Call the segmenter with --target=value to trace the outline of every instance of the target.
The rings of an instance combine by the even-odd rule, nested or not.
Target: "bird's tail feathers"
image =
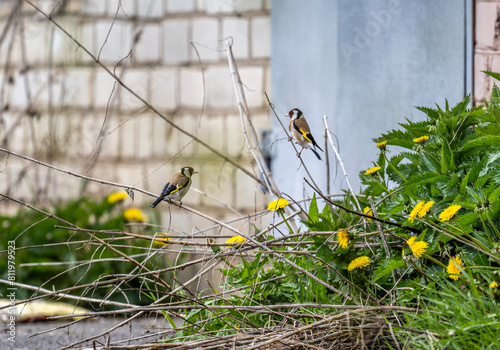
[[[157,198],[151,206],[153,208],[154,208],[165,198],[161,197],[158,197],[160,198]]]
[[[316,150],[311,148],[311,149],[314,153],[318,159],[318,160],[322,160],[321,156],[319,154]]]

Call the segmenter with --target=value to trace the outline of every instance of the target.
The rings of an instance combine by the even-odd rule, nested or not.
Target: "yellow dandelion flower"
[[[379,169],[380,171],[381,167],[377,166],[370,168],[365,171],[364,175],[370,175],[375,174]]]
[[[382,141],[377,143],[376,142],[376,147],[382,150],[385,150],[386,149],[387,141]]]
[[[225,241],[227,242],[225,243],[242,243],[247,240],[246,239],[246,238],[240,235],[237,236],[234,236]]]
[[[337,236],[339,243],[340,246],[345,249],[348,247],[349,243],[350,236],[348,232],[346,230],[342,230],[337,233]]]
[[[279,210],[282,209],[289,204],[289,201],[285,199],[281,198],[278,199],[273,201],[269,203],[267,209],[273,211]]]
[[[122,201],[128,197],[128,195],[126,192],[122,191],[118,192],[115,192],[108,195],[107,200],[108,203],[113,204],[117,202]]]
[[[428,247],[428,243],[424,241],[417,241],[410,247],[414,256],[418,258],[419,258],[424,254]]]
[[[414,142],[420,144],[424,144],[429,138],[430,137],[426,135],[424,136],[423,136],[413,139]]]
[[[450,278],[457,281],[461,272],[458,266],[463,267],[463,265],[461,259],[457,256],[456,256],[449,260],[449,263],[446,270],[449,275],[449,279]]]
[[[408,221],[413,222],[415,218],[416,217],[417,217],[419,212],[420,212],[423,207],[425,203],[426,202],[422,200],[417,203],[411,212],[408,218]]]
[[[495,281],[494,281],[488,286],[491,288],[498,288],[499,286],[499,284]]]
[[[363,211],[364,213],[365,214],[370,216],[374,216],[373,215],[372,211],[370,207],[365,207]],[[368,219],[366,220],[371,221],[373,220],[368,218]]]
[[[361,269],[367,266],[371,263],[370,258],[366,256],[362,256],[353,260],[348,266],[348,271],[351,271],[357,268]]]
[[[422,218],[429,212],[430,208],[436,203],[433,201],[427,201],[429,202],[425,203],[417,214],[419,218]]]
[[[443,211],[439,216],[440,221],[447,221],[454,217],[457,212],[461,209],[461,206],[456,204],[452,204],[444,210]]]
[[[416,236],[413,236],[405,242],[411,247],[412,243],[413,245],[415,240],[416,240]]]
[[[130,208],[125,210],[124,209],[123,215],[126,221],[131,221],[144,222],[147,220],[147,216],[144,215],[140,209],[134,208]]]
[[[420,258],[425,252],[428,247],[428,243],[424,241],[416,241],[417,236],[412,236],[411,238],[406,241],[406,242],[409,246],[412,252],[415,257]]]

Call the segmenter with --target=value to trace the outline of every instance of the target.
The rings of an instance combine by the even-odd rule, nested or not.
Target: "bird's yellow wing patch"
[[[305,139],[311,143],[313,143],[311,139],[308,137],[308,133],[303,130],[299,128],[299,131]]]
[[[305,131],[301,128],[296,125],[296,123],[293,123],[293,125],[294,129],[301,133],[301,134],[305,139],[311,143],[313,143],[309,136],[308,137],[309,133]]]
[[[178,187],[177,185],[177,188],[169,193],[170,194],[172,194],[178,191],[183,188],[185,187],[183,185],[179,185]]]

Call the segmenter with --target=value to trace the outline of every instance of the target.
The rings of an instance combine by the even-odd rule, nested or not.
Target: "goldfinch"
[[[289,129],[292,135],[297,142],[302,148],[298,155],[299,156],[304,148],[310,149],[316,156],[319,160],[323,160],[315,149],[317,148],[323,152],[324,151],[320,148],[311,134],[309,126],[301,110],[294,108],[286,115],[291,118],[289,125]]]
[[[150,207],[156,207],[159,203],[165,199],[171,200],[175,200],[180,202],[182,198],[186,195],[191,185],[191,176],[195,173],[193,167],[182,167],[180,171],[171,177],[168,182],[164,187],[160,195],[154,202]]]

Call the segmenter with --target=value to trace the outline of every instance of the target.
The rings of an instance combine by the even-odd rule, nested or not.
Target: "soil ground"
[[[82,340],[105,332],[112,328],[124,320],[120,318],[99,318],[95,319],[82,321],[68,326],[66,326],[74,321],[51,321],[47,320],[43,321],[20,323],[16,324],[16,329],[15,344],[7,339],[11,336],[7,333],[7,328],[0,326],[0,349],[11,350],[55,350]],[[160,340],[169,335],[171,327],[165,319],[160,317],[159,318],[143,317],[145,318],[135,319],[130,323],[95,339],[101,343],[95,342],[96,347],[99,347],[102,343],[106,344],[108,340],[115,345],[130,345],[150,343]],[[94,341],[89,341],[76,345],[70,349],[93,349]],[[46,331],[51,329],[52,331],[36,335],[37,333]],[[117,344],[118,341],[124,341]]]

